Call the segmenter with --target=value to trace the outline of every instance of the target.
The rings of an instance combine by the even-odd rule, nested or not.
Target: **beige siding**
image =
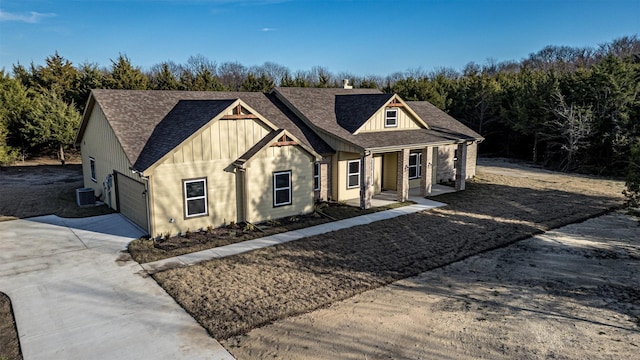
[[[373,156],[373,186],[374,194],[379,194],[382,190],[382,182],[383,160],[383,154],[377,154]]]
[[[314,201],[313,178],[313,165],[315,160],[312,156],[299,146],[284,146],[280,147],[269,147],[265,149],[247,165],[247,220],[255,223],[263,221],[312,212]],[[273,194],[273,172],[291,171],[292,199],[292,204],[274,207]]]
[[[153,237],[168,232],[175,234],[179,232],[184,232],[188,229],[193,230],[204,228],[210,225],[216,227],[222,226],[231,222],[236,222],[238,215],[236,202],[237,198],[236,191],[236,172],[228,171],[230,160],[214,160],[190,163],[174,164],[165,163],[157,167],[149,180],[152,191],[153,206],[152,211],[152,222],[154,229]],[[185,218],[185,202],[183,192],[183,180],[197,179],[200,178],[207,178],[207,194],[208,216]]]
[[[363,125],[358,132],[368,132],[391,131],[400,130],[419,129],[423,127],[407,112],[402,108],[384,108],[373,114],[375,115]],[[385,111],[388,109],[398,109],[398,127],[385,127]]]
[[[173,164],[213,160],[235,160],[270,132],[272,130],[258,120],[246,119],[244,120],[219,120],[195,135],[183,145],[175,150],[163,163],[167,164],[175,163]]]
[[[397,155],[396,151],[391,153],[385,153],[383,156],[384,165],[383,163],[383,183],[382,185],[385,190],[397,190]]]
[[[337,163],[337,201],[343,201],[351,199],[359,198],[360,194],[360,189],[359,187],[348,189],[347,186],[347,164],[349,160],[358,160],[362,157],[357,153],[351,153],[339,152],[337,155],[338,160]],[[360,181],[362,181],[362,174],[360,174]]]
[[[115,188],[112,188],[110,201],[104,197],[105,180],[108,175],[116,171],[126,175],[138,181],[143,181],[137,174],[132,174],[130,169],[131,165],[99,105],[96,103],[90,115],[81,143],[81,153],[83,166],[84,186],[93,188],[96,195],[100,197],[106,204],[110,203],[112,208],[117,209]],[[91,180],[90,157],[95,158],[96,181]]]

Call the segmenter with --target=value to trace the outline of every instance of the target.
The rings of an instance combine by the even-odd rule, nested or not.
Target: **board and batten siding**
[[[107,205],[110,203],[113,209],[117,209],[115,183],[111,191],[111,201],[104,198],[104,183],[108,174],[112,174],[116,171],[129,177],[137,181],[143,181],[140,176],[131,172],[130,168],[131,164],[99,105],[97,102],[92,110],[80,144],[83,168],[84,187],[93,188],[95,195],[100,197]],[[95,159],[95,163],[96,181],[91,180],[90,157]]]
[[[360,198],[360,186],[353,188],[349,189],[347,186],[348,168],[347,170],[348,161],[353,160],[361,160],[361,154],[355,153],[339,152],[336,157],[338,158],[337,165],[337,201],[344,201],[352,199]],[[360,182],[364,178],[360,172]]]
[[[218,227],[237,221],[236,190],[237,175],[230,168],[230,160],[221,160],[200,161],[188,163],[163,163],[155,169],[149,180],[152,193],[153,205],[151,215],[154,232],[153,237],[167,233],[176,234],[191,230],[204,229],[209,226]],[[183,180],[206,178],[207,182],[207,202],[208,216],[185,218],[185,202],[183,190]]]
[[[234,161],[252,147],[272,130],[264,124],[258,120],[248,119],[242,120],[220,120],[215,122],[198,133],[183,145],[173,151],[171,155],[163,162],[164,164],[181,163],[187,163],[197,161],[222,160],[226,159]]]
[[[265,148],[246,166],[247,220],[255,223],[267,220],[309,213],[313,211],[314,200],[313,179],[313,166],[315,159],[305,150],[298,146],[275,146]],[[291,171],[292,204],[274,207],[273,194],[273,172]]]
[[[173,234],[205,228],[209,226],[218,227],[242,220],[243,212],[240,174],[236,173],[232,164],[272,130],[258,119],[240,119],[238,120],[219,120],[204,128],[170,153],[159,166],[154,169],[150,177],[150,185],[153,202],[151,213],[153,228],[156,236],[168,232]],[[183,180],[206,178],[207,184],[208,216],[185,218]],[[267,156],[261,152],[256,157]]]
[[[359,130],[360,133],[367,132],[393,131],[400,130],[410,130],[423,128],[411,115],[402,108],[390,108],[384,107],[373,115]],[[385,127],[385,112],[389,109],[396,109],[398,114],[397,125],[396,127]]]

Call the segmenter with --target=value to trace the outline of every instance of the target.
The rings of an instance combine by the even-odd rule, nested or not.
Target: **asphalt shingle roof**
[[[209,120],[222,110],[218,107],[240,99],[277,127],[288,131],[299,140],[321,154],[331,154],[335,151],[272,94],[252,92],[217,92],[171,91],[119,90],[93,90],[92,95],[103,111],[130,162],[136,165],[136,170],[143,171],[153,164],[153,159],[158,159],[175,148],[170,146],[177,142],[168,135],[176,133],[176,137],[185,139],[190,135],[184,135],[189,131],[197,131],[197,125],[206,123],[204,119],[210,116]],[[210,100],[200,102],[187,100]],[[187,121],[189,125],[183,125],[183,121]],[[163,122],[168,115],[167,121]]]
[[[401,130],[359,133],[355,135],[351,132],[356,130],[391,98],[394,94],[382,94],[378,89],[346,89],[332,88],[326,89],[304,88],[276,88],[276,90],[316,128],[327,132],[335,136],[365,149],[431,144],[443,144],[475,139],[480,140],[482,137],[430,103],[425,101],[405,103],[428,125],[431,129]]]
[[[335,114],[338,124],[351,133],[355,132],[368,120],[387,102],[395,95],[392,94],[352,94],[347,95],[335,95]]]

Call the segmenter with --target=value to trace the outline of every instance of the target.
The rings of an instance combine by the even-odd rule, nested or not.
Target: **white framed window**
[[[90,172],[91,180],[97,183],[96,170],[95,158],[91,157],[89,157],[90,168]]]
[[[291,171],[273,172],[273,207],[288,205],[292,203],[292,192]]]
[[[453,165],[454,171],[457,168],[458,156],[458,148],[454,149],[453,161]]]
[[[320,164],[319,162],[315,162],[314,165],[314,180],[313,178],[314,184],[314,191],[316,191],[320,190]]]
[[[355,188],[360,186],[360,160],[351,160],[347,162],[347,189]]]
[[[408,166],[409,174],[409,179],[416,179],[421,177],[421,162],[422,154],[420,153],[411,153],[409,156],[409,168]]]
[[[185,218],[208,215],[207,194],[207,182],[206,178],[199,179],[183,180],[183,186],[185,206]]]
[[[397,127],[398,123],[398,110],[396,109],[386,109],[385,114],[385,127]]]

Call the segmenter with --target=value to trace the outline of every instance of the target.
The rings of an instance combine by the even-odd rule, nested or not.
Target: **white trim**
[[[198,216],[208,215],[207,187],[207,178],[200,178],[198,179],[183,180],[183,184],[184,210],[185,218],[197,217]],[[198,196],[188,197],[187,188],[187,184],[194,183],[198,182],[203,182],[203,195]],[[188,212],[188,202],[195,200],[200,200],[204,198],[204,212],[200,213],[190,214]]]
[[[346,178],[347,189],[351,189],[356,188],[360,186],[361,179],[360,178],[360,161],[359,159],[357,160],[348,160],[347,163],[347,180]],[[359,170],[355,173],[351,173],[350,170],[350,164],[353,164],[351,163],[356,163],[358,164],[357,169]],[[349,180],[351,176],[357,176],[358,180],[356,185],[350,185]]]
[[[320,171],[321,167],[319,162],[314,162],[314,177],[313,175],[314,181],[314,191],[319,191],[321,186],[320,183]],[[317,183],[317,187],[316,185]]]
[[[385,128],[390,127],[398,127],[398,109],[396,108],[386,108],[385,111],[385,122],[384,124]],[[396,115],[392,116],[389,116],[390,111],[391,112],[392,112]],[[393,120],[393,123],[390,123],[390,120]]]
[[[290,170],[285,171],[273,172],[273,206],[276,207],[281,206],[288,205],[292,204],[292,174]],[[288,177],[288,186],[278,188],[276,185],[276,176],[286,174]],[[277,203],[276,191],[288,190],[288,202]]]
[[[418,179],[421,177],[422,169],[421,170],[422,153],[410,153],[409,158],[409,163],[408,168],[409,166],[409,175],[410,173],[410,169],[414,167],[416,171],[416,175],[412,178],[410,174],[408,179]],[[411,157],[415,157],[416,161],[416,165],[411,165]]]
[[[90,173],[90,177],[93,182],[97,182],[96,169],[96,162],[94,157],[89,157]]]

